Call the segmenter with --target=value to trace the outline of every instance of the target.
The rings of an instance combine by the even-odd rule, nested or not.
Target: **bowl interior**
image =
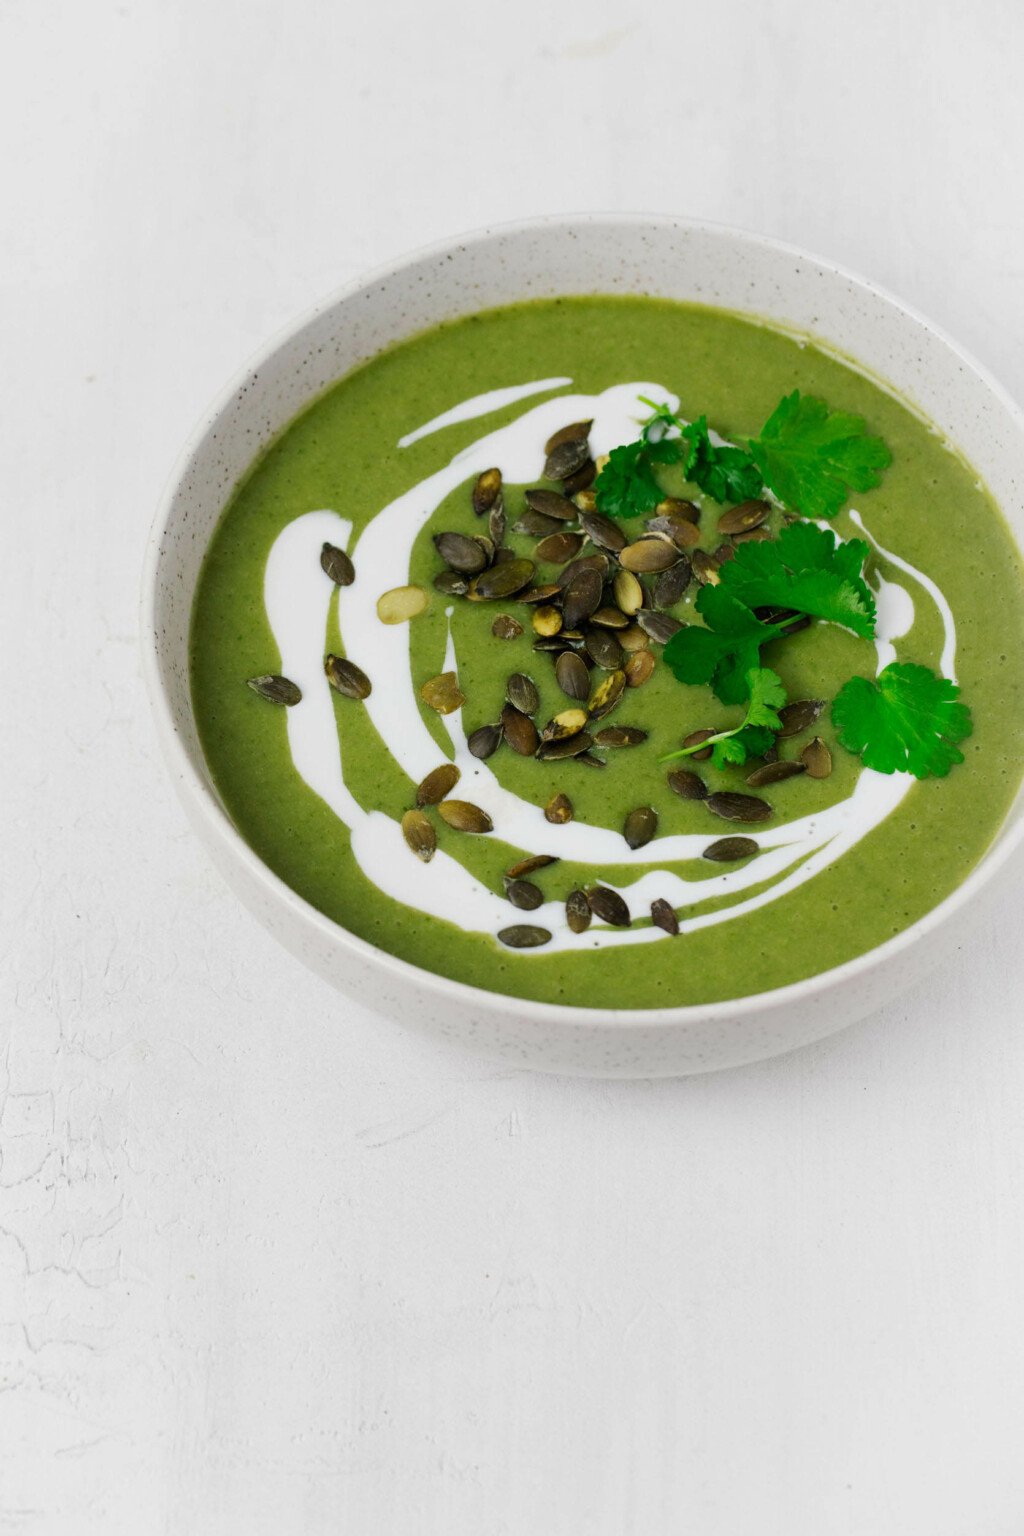
[[[974,465],[998,501],[1020,544],[1024,542],[1024,418],[1010,399],[939,330],[885,293],[821,261],[753,235],[661,217],[585,216],[498,228],[420,253],[339,293],[271,343],[213,407],[184,453],[153,532],[144,639],[156,706],[184,749],[171,764],[182,786],[215,795],[195,731],[188,685],[188,640],[192,599],[206,546],[233,487],[256,456],[303,407],[337,379],[390,345],[438,323],[488,307],[561,294],[644,294],[727,307],[807,335],[845,356],[913,403]],[[1024,798],[1020,795],[996,846],[1024,831]]]

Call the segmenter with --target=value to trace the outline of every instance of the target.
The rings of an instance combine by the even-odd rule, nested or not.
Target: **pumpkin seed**
[[[670,518],[675,517],[684,519],[694,524],[699,524],[701,517],[701,510],[699,506],[690,500],[674,498],[667,498],[659,502],[655,509],[656,515]]]
[[[629,927],[631,920],[628,906],[619,893],[606,887],[598,885],[586,889],[586,895],[592,914],[600,920],[615,927]]]
[[[539,926],[517,924],[500,930],[497,935],[498,940],[507,947],[515,949],[522,949],[542,946],[550,941],[552,936],[549,930]]]
[[[564,480],[571,477],[586,463],[590,456],[588,443],[585,436],[566,440],[556,444],[546,458],[543,471],[544,478],[551,480]]]
[[[565,626],[570,630],[575,629],[600,606],[602,593],[602,577],[595,569],[585,569],[579,571],[564,590],[563,609]]]
[[[484,554],[487,565],[491,565],[494,561],[496,553],[496,549],[494,541],[488,536],[480,534],[475,534],[470,536],[479,546]]]
[[[483,761],[493,755],[501,741],[503,732],[501,724],[486,724],[476,729],[468,738],[467,745],[471,755]]]
[[[619,559],[623,568],[629,572],[650,573],[663,571],[675,563],[678,557],[677,549],[669,539],[652,535],[643,537],[631,544],[626,545],[619,553]]]
[[[378,616],[382,623],[393,625],[409,621],[424,611],[427,605],[427,594],[420,586],[408,585],[389,590],[378,598],[376,606]]]
[[[580,441],[586,442],[593,424],[593,419],[571,423],[558,430],[549,437],[544,446],[544,452],[547,456],[564,443]]]
[[[580,523],[585,532],[595,546],[616,554],[626,546],[627,538],[621,527],[611,519],[595,511],[580,511]]]
[[[528,507],[533,511],[561,521],[575,521],[578,515],[577,509],[569,498],[551,490],[537,488],[525,491],[525,499]]]
[[[617,607],[605,606],[596,610],[591,616],[591,622],[601,627],[617,630],[624,629],[629,626],[629,620]]]
[[[508,879],[518,879],[558,862],[557,856],[542,854],[525,857],[509,868],[506,872]]]
[[[631,624],[624,630],[617,632],[617,638],[623,650],[631,655],[635,652],[649,648],[649,638],[637,624]]]
[[[544,728],[541,737],[544,742],[553,741],[576,735],[586,727],[589,718],[585,709],[573,708],[561,712],[552,718]]]
[[[537,885],[527,879],[513,879],[506,881],[505,889],[506,897],[512,905],[522,910],[534,911],[543,904],[544,898],[543,893]]]
[[[432,823],[421,809],[411,809],[405,812],[401,820],[401,829],[407,845],[414,854],[424,862],[429,862],[436,850],[436,834]]]
[[[532,617],[532,627],[537,634],[546,637],[551,637],[557,634],[563,628],[563,616],[559,610],[553,606],[544,604],[536,608]]]
[[[648,739],[648,733],[641,729],[629,726],[607,727],[598,732],[595,738],[596,745],[608,748],[630,747],[641,744]]]
[[[815,722],[824,708],[825,701],[809,699],[791,702],[778,711],[781,727],[777,734],[780,739],[786,739],[802,732]]]
[[[320,559],[321,567],[334,583],[340,587],[351,585],[355,578],[355,570],[352,560],[345,551],[325,541],[322,547]]]
[[[439,533],[433,537],[433,542],[440,556],[451,569],[466,575],[474,575],[483,571],[489,562],[487,552],[476,538],[452,531]]]
[[[610,672],[599,684],[592,695],[588,705],[588,713],[592,720],[602,719],[614,709],[620,700],[626,684],[625,671],[615,670]]]
[[[821,738],[817,736],[805,746],[801,754],[801,760],[809,777],[816,779],[823,779],[828,777],[832,770],[832,758],[829,748]]]
[[[488,532],[492,543],[495,547],[502,546],[506,531],[507,522],[503,508],[500,504],[495,504],[490,511],[488,521]]]
[[[564,635],[560,633],[552,636],[541,636],[534,641],[532,650],[554,655],[561,654],[572,648],[572,642],[566,639]]]
[[[469,584],[465,577],[454,571],[448,570],[442,570],[433,579],[434,588],[446,595],[464,596],[467,592]]]
[[[636,616],[636,620],[641,629],[656,643],[665,644],[684,627],[680,621],[668,614],[647,609],[641,609]]]
[[[517,594],[516,601],[520,603],[536,604],[547,603],[552,597],[559,595],[560,589],[554,582],[530,587]]]
[[[496,549],[494,557],[494,563],[499,564],[518,558],[513,550],[504,545]]]
[[[655,657],[649,649],[635,651],[625,662],[624,670],[627,687],[632,688],[642,687],[648,681],[652,675],[656,665]]]
[[[511,749],[519,755],[531,758],[536,752],[539,740],[536,728],[531,718],[510,704],[506,704],[501,713],[501,724],[505,739]]]
[[[610,630],[600,627],[592,627],[587,630],[584,641],[586,652],[597,667],[609,671],[614,671],[623,665],[623,650],[616,637]]]
[[[469,595],[479,600],[491,600],[510,596],[518,592],[530,582],[535,570],[534,561],[522,558],[515,558],[495,565],[481,572],[470,585]]]
[[[576,757],[587,752],[593,744],[593,737],[585,731],[564,736],[560,736],[543,741],[537,749],[536,755],[539,761],[561,760]]]
[[[500,614],[494,620],[491,627],[491,632],[494,637],[506,641],[516,639],[524,633],[523,627],[512,615]]]
[[[369,678],[355,663],[329,653],[324,659],[324,670],[330,684],[336,691],[346,697],[362,700],[368,697],[372,690]]]
[[[690,583],[693,574],[691,561],[684,558],[658,576],[653,588],[653,599],[656,606],[663,609],[671,608],[679,602]]]
[[[773,541],[774,536],[769,528],[761,527],[733,535],[733,543],[737,546],[747,543],[756,542],[768,542]]]
[[[716,559],[704,550],[696,549],[693,554],[692,559],[693,574],[701,585],[717,585],[720,581],[719,565]]]
[[[615,600],[620,610],[627,616],[633,616],[643,607],[645,594],[643,587],[635,575],[627,570],[618,570],[614,578],[613,589]]]
[[[525,715],[532,716],[539,707],[539,695],[536,686],[529,677],[521,673],[516,673],[509,676],[506,685],[506,698],[511,705]]]
[[[712,556],[719,568],[735,558],[736,552],[735,544],[731,542],[719,544],[712,553]]]
[[[667,780],[669,787],[683,799],[692,800],[704,800],[708,794],[707,788],[700,776],[687,769],[676,769],[668,773]]]
[[[572,499],[580,513],[590,514],[596,512],[596,494],[591,490],[585,488],[573,494]]]
[[[656,898],[651,904],[651,917],[653,925],[659,927],[672,937],[679,934],[679,925],[677,915],[672,905],[662,898]]]
[[[713,862],[733,862],[753,856],[759,852],[759,844],[753,839],[741,836],[731,836],[716,840],[703,850],[702,857]]]
[[[689,733],[682,741],[682,747],[689,748],[695,746],[718,734],[717,728],[708,728]],[[696,762],[705,761],[711,758],[713,749],[709,746],[708,748],[692,753],[692,760]]]
[[[528,509],[513,526],[513,531],[519,534],[540,538],[556,533],[565,526],[559,519]]]
[[[502,478],[501,471],[495,467],[484,471],[478,476],[472,491],[472,504],[474,512],[479,515],[489,512],[497,502],[502,490]]]
[[[764,763],[747,776],[745,781],[749,786],[757,788],[781,782],[805,772],[806,765],[802,762],[787,760],[778,760],[773,762]]]
[[[583,701],[589,697],[590,687],[590,679],[587,667],[578,655],[570,651],[565,651],[559,655],[555,663],[555,675],[558,685],[564,694],[573,699]]]
[[[565,906],[567,925],[574,934],[579,934],[585,931],[590,926],[592,915],[590,904],[584,891],[577,888],[570,892],[566,899]]]
[[[606,766],[606,761],[593,751],[589,750],[578,755],[574,758],[575,763],[594,768],[602,768]]]
[[[453,763],[444,763],[430,772],[418,785],[416,793],[416,805],[421,808],[426,805],[436,805],[450,793],[460,779],[460,770]]]
[[[544,810],[545,819],[551,824],[565,824],[572,820],[574,812],[572,802],[564,793],[558,792],[550,798]]]
[[[488,833],[493,830],[493,823],[489,815],[471,802],[459,800],[446,799],[438,805],[438,812],[446,823],[455,830],[476,834]]]
[[[773,814],[772,807],[766,802],[757,797],[735,792],[725,791],[709,795],[704,803],[709,811],[723,819],[740,822],[760,822],[770,819]]]
[[[451,671],[435,676],[424,683],[420,689],[420,696],[427,705],[443,716],[449,714],[461,707],[465,702],[465,697],[459,688],[457,674]]]
[[[640,806],[628,813],[623,826],[623,836],[629,847],[634,850],[644,846],[655,836],[658,824],[657,812],[650,806]]]
[[[599,552],[589,556],[582,556],[574,560],[565,566],[557,578],[557,584],[560,590],[566,590],[573,580],[583,571],[596,571],[603,582],[606,577],[609,569],[609,560],[607,555]]]
[[[559,531],[544,538],[536,545],[534,553],[537,559],[545,563],[564,564],[579,554],[584,542],[583,535],[574,532]]]
[[[758,528],[764,523],[770,512],[770,505],[766,500],[754,499],[742,502],[720,514],[717,523],[717,530],[720,535],[729,535],[742,534]]]
[[[279,675],[266,674],[248,679],[246,684],[261,697],[272,703],[288,706],[293,706],[301,701],[302,693],[298,686],[289,679]]]
[[[588,457],[578,469],[570,475],[565,476],[562,481],[562,486],[564,493],[575,501],[575,496],[591,487],[596,477],[597,471],[596,465],[593,459]]]
[[[685,553],[693,549],[700,542],[700,532],[695,522],[679,515],[661,515],[647,520],[645,526],[649,533],[666,535],[680,553]]]

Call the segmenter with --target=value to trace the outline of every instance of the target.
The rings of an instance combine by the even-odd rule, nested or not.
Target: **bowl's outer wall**
[[[506,227],[422,254],[323,305],[270,350],[211,414],[177,474],[153,535],[157,545],[151,561],[151,635],[144,636],[158,722],[189,817],[237,894],[281,941],[333,984],[380,1011],[534,1068],[615,1076],[651,1076],[707,1070],[766,1057],[822,1037],[874,1009],[925,971],[950,942],[942,924],[925,926],[914,944],[884,946],[877,965],[850,976],[830,972],[815,989],[787,988],[759,999],[756,1011],[730,1021],[727,1008],[689,1009],[676,1022],[571,1018],[454,984],[441,988],[412,967],[398,965],[323,919],[264,870],[210,799],[215,796],[195,730],[189,687],[188,640],[192,599],[206,546],[234,486],[258,454],[303,407],[340,377],[387,346],[438,323],[493,306],[568,293],[648,294],[736,309],[813,336],[895,387],[927,416],[978,468],[1021,541],[1024,530],[1024,428],[1015,407],[932,327],[873,288],[810,257],[739,232],[663,219],[594,216]],[[1019,795],[1003,838],[1024,813]],[[968,916],[981,916],[981,904],[973,901]]]

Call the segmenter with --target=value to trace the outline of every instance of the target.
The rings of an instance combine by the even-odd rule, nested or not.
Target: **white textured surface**
[[[835,4],[540,5],[276,4],[8,0],[0,13],[4,532],[0,609],[8,700],[0,771],[5,819],[0,910],[0,1529],[24,1536],[795,1536],[1018,1536],[1024,1528],[1024,1238],[1024,975],[1019,906],[895,1008],[815,1049],[727,1075],[658,1085],[577,1083],[499,1072],[347,1006],[265,939],[213,876],[169,795],[140,696],[134,618],[142,544],[158,489],[187,430],[245,353],[314,296],[399,249],[492,219],[579,205],[677,210],[761,227],[866,271],[933,314],[1024,395],[1020,60],[1024,14],[1014,0]]]

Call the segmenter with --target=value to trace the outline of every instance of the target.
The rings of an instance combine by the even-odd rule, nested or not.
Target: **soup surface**
[[[599,1008],[656,1007],[721,1000],[786,984],[846,961],[896,935],[948,895],[986,851],[1019,785],[1024,707],[1024,607],[1019,556],[1006,524],[972,470],[904,402],[818,347],[730,313],[653,300],[600,298],[537,302],[483,313],[414,337],[341,380],[288,427],[253,466],[225,509],[203,565],[192,618],[192,688],[202,744],[221,798],[239,830],[264,862],[313,905],[361,938],[425,969],[502,993]],[[741,764],[668,757],[697,729],[731,730],[745,720],[744,704],[723,704],[706,684],[681,683],[665,655],[666,630],[702,622],[697,604],[738,544],[717,525],[733,502],[717,502],[673,463],[655,470],[665,495],[687,500],[697,539],[672,553],[693,571],[680,594],[641,568],[644,610],[616,615],[615,555],[599,603],[613,612],[566,624],[563,600],[473,599],[474,572],[441,573],[475,558],[442,534],[493,537],[502,563],[533,561],[528,587],[554,586],[568,559],[602,555],[571,516],[548,528],[526,490],[563,491],[544,475],[546,441],[569,422],[590,422],[589,447],[596,460],[637,437],[655,401],[689,422],[704,416],[725,442],[747,442],[793,389],[860,416],[892,455],[877,487],[853,493],[830,524],[840,540],[863,539],[870,552],[863,572],[879,609],[874,639],[817,619],[765,644],[760,664],[779,678],[791,705],[818,700],[768,754],[799,764],[790,777],[762,775],[763,753]],[[965,758],[941,778],[875,772],[841,742],[829,706],[849,678],[872,679],[892,661],[916,663],[959,683],[974,729],[958,744]],[[587,707],[587,751],[562,758],[530,737],[558,715]],[[445,799],[410,818],[422,779],[447,762],[460,773]],[[501,470],[503,518],[472,506],[479,475]],[[286,677],[302,700],[282,707],[245,684],[266,674]],[[586,667],[582,700],[562,687],[554,664],[571,651]],[[774,498],[757,539],[781,537],[789,522]],[[565,899],[590,890],[592,912],[567,922]],[[550,856],[509,891],[508,872],[533,856]],[[326,655],[356,663],[359,674],[333,664],[347,695],[328,683]],[[349,554],[355,579],[336,555],[332,578],[321,563],[324,544]],[[709,847],[738,836],[740,857],[707,857]],[[643,516],[619,524],[630,542],[645,534]],[[523,707],[497,734],[509,692]],[[557,796],[571,803],[571,819],[555,821]]]

